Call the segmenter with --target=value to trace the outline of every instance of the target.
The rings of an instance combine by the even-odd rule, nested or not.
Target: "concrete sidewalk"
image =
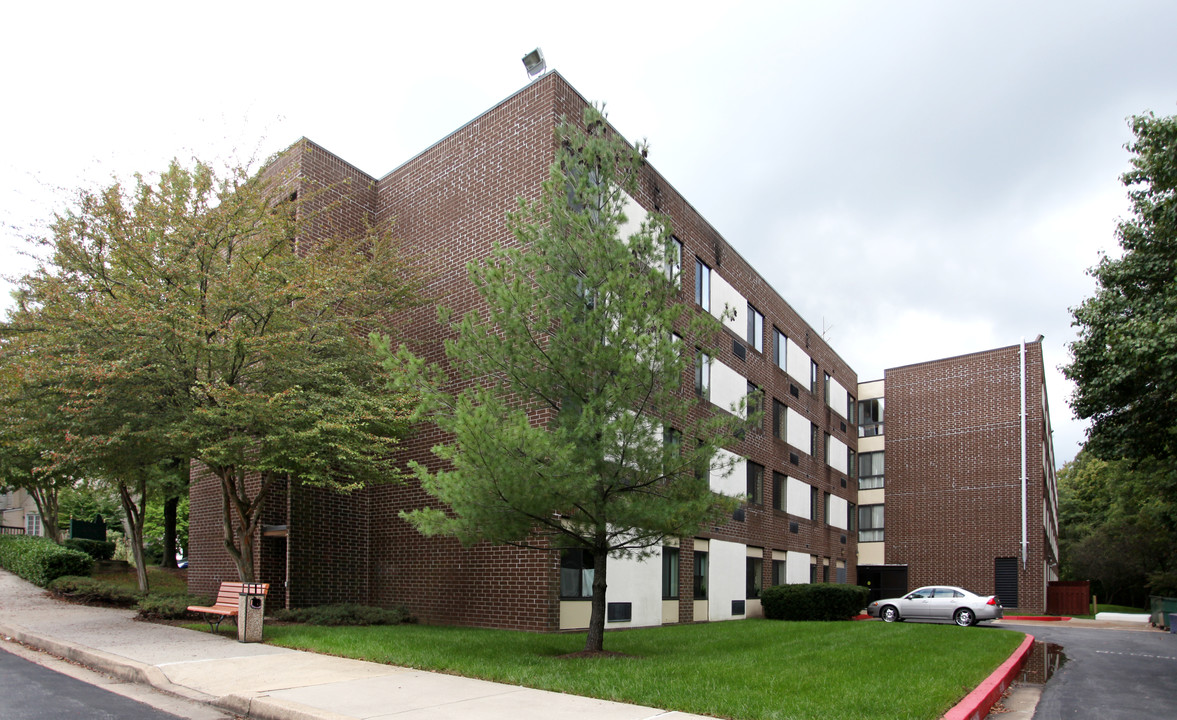
[[[705,720],[701,716],[532,689],[257,644],[241,644],[232,639],[170,626],[134,621],[134,611],[88,607],[53,600],[42,590],[0,569],[0,635],[128,681],[147,683],[158,689],[212,705],[240,715],[267,720],[341,720],[356,719],[439,720],[446,718],[530,720],[557,720],[589,717],[602,720]]]

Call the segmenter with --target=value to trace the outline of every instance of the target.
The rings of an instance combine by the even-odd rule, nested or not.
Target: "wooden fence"
[[[1090,613],[1090,585],[1088,581],[1056,581],[1048,583],[1047,591],[1047,613],[1051,615],[1086,615]]]

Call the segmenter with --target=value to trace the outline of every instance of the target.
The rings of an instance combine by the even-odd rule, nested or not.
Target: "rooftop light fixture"
[[[527,71],[529,78],[533,78],[543,73],[546,69],[546,64],[541,49],[538,47],[523,57],[522,61]]]

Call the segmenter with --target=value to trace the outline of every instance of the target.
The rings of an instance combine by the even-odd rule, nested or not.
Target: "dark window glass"
[[[569,549],[561,552],[561,598],[590,598],[592,594],[592,586],[594,574],[594,558],[586,549]]]
[[[679,549],[672,547],[662,547],[662,590],[664,599],[677,599],[679,595]]]
[[[707,589],[708,584],[707,575],[708,553],[695,551],[694,556],[694,575],[693,579],[694,595],[694,599],[707,599],[708,596]]]
[[[756,505],[763,505],[763,499],[764,467],[749,460],[746,464],[747,470],[747,487],[748,503]]]
[[[746,598],[751,599],[759,597],[763,586],[763,562],[762,558],[747,557],[746,560]]]

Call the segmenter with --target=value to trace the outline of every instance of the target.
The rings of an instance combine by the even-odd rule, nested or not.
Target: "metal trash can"
[[[1177,634],[1177,614],[1168,614],[1169,628],[1169,634]]]
[[[238,641],[243,643],[256,642],[262,642],[265,599],[268,588],[268,584],[256,583],[247,583],[243,585],[239,599],[237,623],[238,635]]]

